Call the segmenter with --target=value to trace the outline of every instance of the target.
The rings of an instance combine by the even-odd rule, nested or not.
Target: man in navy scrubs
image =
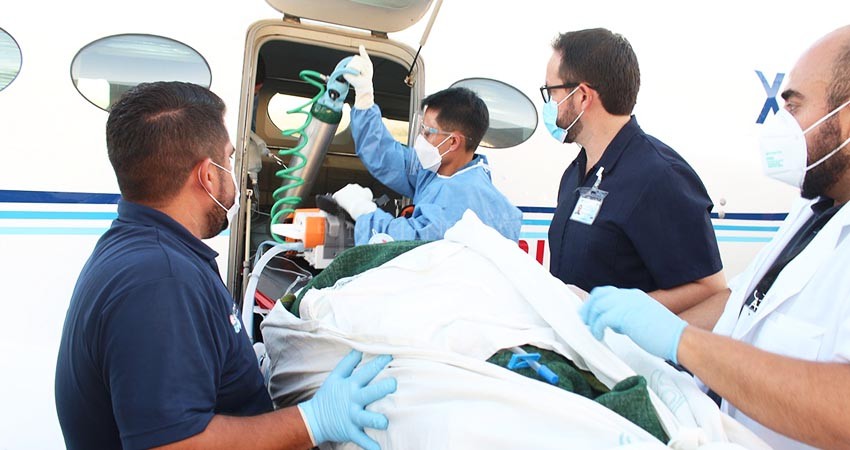
[[[108,153],[122,196],[118,206],[118,217],[97,244],[80,275],[67,311],[56,369],[55,392],[58,417],[68,449],[138,449],[155,447],[221,449],[244,448],[306,449],[328,441],[353,441],[363,448],[377,450],[379,444],[364,434],[363,427],[387,429],[386,416],[364,410],[365,406],[395,390],[396,380],[389,378],[368,384],[392,358],[380,355],[354,372],[363,355],[354,351],[341,361],[310,401],[272,412],[272,403],[233,299],[222,282],[215,259],[218,254],[201,240],[216,236],[229,225],[238,209],[239,194],[232,157],[234,151],[224,124],[224,102],[206,88],[182,82],[160,82],[136,86],[112,107],[106,124]]]
[[[719,253],[709,214],[713,205],[702,182],[691,167],[674,150],[641,129],[632,113],[640,86],[640,75],[637,59],[628,41],[622,36],[605,29],[588,29],[561,34],[553,43],[553,52],[546,71],[546,84],[540,89],[544,100],[543,121],[551,135],[560,142],[580,144],[581,151],[562,177],[554,216],[549,232],[550,272],[563,281],[589,291],[596,286],[607,285],[645,290],[674,312],[682,311],[726,287]]]

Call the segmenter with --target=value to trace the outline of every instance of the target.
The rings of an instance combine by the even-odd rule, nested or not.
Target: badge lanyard
[[[782,251],[758,283],[751,294],[742,305],[740,315],[746,306],[748,316],[756,313],[766,294],[787,264],[796,258],[810,243],[841,207],[834,207],[813,216],[799,229],[797,233]]]
[[[609,192],[598,189],[602,179],[604,167],[600,166],[596,174],[596,180],[593,186],[589,188],[583,187],[577,189],[580,195],[579,199],[572,213],[570,220],[590,225],[594,222],[605,198]]]

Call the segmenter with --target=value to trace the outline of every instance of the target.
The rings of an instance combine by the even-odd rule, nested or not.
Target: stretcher
[[[699,390],[692,378],[644,351],[624,336],[608,331],[603,343],[594,339],[576,314],[582,300],[513,243],[482,223],[470,211],[441,240],[415,246],[375,267],[302,292],[295,314],[277,304],[261,326],[270,362],[270,392],[277,407],[291,406],[310,397],[335,365],[353,347],[366,355],[391,354],[394,360],[378,377],[393,376],[398,380],[398,391],[369,407],[387,415],[390,425],[387,431],[366,430],[385,449],[448,449],[585,448],[765,449],[770,448],[748,430],[720,412],[714,403]],[[529,345],[561,356],[611,390],[626,379],[644,379],[648,403],[663,431],[662,438],[594,400],[487,361],[504,349]],[[334,448],[357,448],[352,444],[329,444]],[[368,252],[368,247],[355,247],[358,252]]]

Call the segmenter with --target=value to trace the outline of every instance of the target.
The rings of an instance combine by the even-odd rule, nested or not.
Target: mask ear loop
[[[437,148],[439,151],[439,147],[442,145],[451,138],[455,136],[452,134],[451,134],[448,136],[436,146],[434,147]],[[452,151],[451,147],[450,149],[445,151],[445,152],[439,154],[441,158],[446,154]]]
[[[815,167],[816,167],[824,162],[832,156],[844,148],[850,141],[850,137],[835,149],[814,163],[806,167],[804,171],[808,171]]]
[[[831,117],[839,112],[850,103],[850,100],[847,101],[823,117],[817,121],[805,130],[803,131],[804,135]]]
[[[582,110],[572,122],[569,126],[565,128],[564,137],[562,143],[566,142],[569,132],[578,120],[583,116],[584,110]],[[559,102],[557,102],[556,106],[559,107],[561,103],[562,103],[568,99],[578,90],[580,86],[576,86],[566,97]]]
[[[850,137],[835,149],[815,162],[805,168],[804,170],[808,171],[824,162],[845,147],[850,141]],[[850,103],[850,99],[814,123],[803,132],[804,135],[840,111]]]
[[[201,177],[200,168],[197,173],[198,175],[198,180],[200,184],[205,191],[212,200],[220,207],[227,212],[229,208],[225,208],[223,204],[216,199],[207,189],[203,183]],[[212,161],[209,162],[225,171],[230,172],[225,169],[219,165]]]
[[[558,106],[568,99],[578,90],[580,86],[576,86],[569,94],[560,101],[556,103],[556,106]]]

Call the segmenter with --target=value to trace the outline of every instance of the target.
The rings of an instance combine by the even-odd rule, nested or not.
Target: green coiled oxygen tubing
[[[309,101],[287,112],[287,114],[304,114],[306,118],[303,124],[297,128],[282,130],[282,136],[294,136],[300,140],[294,148],[277,150],[280,157],[291,156],[289,165],[283,169],[275,172],[275,176],[291,183],[281,186],[273,192],[274,203],[270,212],[271,217],[270,225],[276,224],[293,212],[302,200],[300,196],[284,196],[284,193],[304,184],[304,179],[292,174],[306,165],[306,159],[300,150],[308,144],[308,136],[303,132],[313,120],[312,107],[325,93],[324,76],[318,72],[307,70],[299,72],[299,77],[303,80],[319,89],[318,93]],[[286,242],[283,238],[272,232],[273,239],[279,243]],[[294,165],[296,156],[300,160]]]
[[[298,128],[283,130],[282,135],[298,137],[299,142],[294,148],[278,150],[278,156],[291,156],[290,166],[276,172],[277,177],[290,182],[273,191],[274,203],[270,213],[271,217],[270,226],[278,223],[293,212],[302,199],[298,196],[283,196],[287,191],[298,187],[304,184],[304,179],[294,174],[306,166],[306,157],[300,152],[308,143],[308,134],[304,131],[311,123],[315,115],[319,121],[329,124],[339,124],[341,119],[343,106],[350,87],[343,75],[356,73],[356,70],[346,67],[353,57],[349,56],[340,61],[330,76],[326,77],[320,73],[314,71],[304,70],[299,73],[300,78],[320,90],[309,102],[286,112],[290,114],[303,114],[307,116],[303,124]],[[273,238],[278,242],[285,241],[272,231]],[[300,159],[299,163],[293,165],[295,157]]]

